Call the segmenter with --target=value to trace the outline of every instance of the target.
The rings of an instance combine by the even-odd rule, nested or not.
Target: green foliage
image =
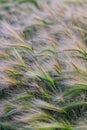
[[[38,0],[18,0],[17,3],[18,4],[27,3],[31,3],[32,4],[39,9],[40,9],[40,7],[37,1]]]
[[[61,2],[54,0],[55,1],[43,0],[42,1],[36,0],[8,0],[8,5],[6,0],[0,0],[0,8],[2,19],[0,26],[1,27],[0,34],[1,41],[0,42],[0,129],[3,130],[83,130],[87,129],[86,123],[82,124],[84,125],[79,124],[79,119],[84,119],[84,116],[87,112],[87,50],[87,17],[85,13],[87,10],[85,7],[87,1],[82,2],[82,0],[72,0],[70,1],[66,0]],[[7,9],[9,6],[9,10],[5,10],[5,3]],[[17,15],[18,22],[15,20]],[[71,4],[72,8],[68,5]],[[32,4],[33,6],[29,6]]]

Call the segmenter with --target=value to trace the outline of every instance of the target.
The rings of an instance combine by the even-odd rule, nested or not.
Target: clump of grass
[[[14,4],[14,10],[16,5],[17,5],[16,9],[22,8],[23,13],[19,16],[20,12],[18,12],[18,17],[20,26],[18,33],[14,24],[10,25],[11,20],[9,23],[3,21],[1,22],[2,44],[0,44],[0,63],[2,64],[0,72],[1,81],[0,92],[2,93],[2,97],[0,107],[0,125],[1,129],[12,130],[57,130],[76,130],[80,129],[77,120],[78,122],[79,117],[85,118],[82,116],[86,112],[87,104],[87,75],[86,66],[87,55],[86,36],[87,32],[86,28],[87,26],[85,21],[87,17],[79,11],[78,8],[82,10],[87,10],[87,9],[82,9],[87,2],[85,0],[81,8],[82,1],[70,1],[66,0],[59,4],[56,0],[48,2],[42,1],[40,4],[38,0],[29,1],[23,0],[14,1],[12,0],[10,4]],[[29,12],[31,20],[26,22],[24,18],[28,17]],[[34,5],[36,8],[32,7],[32,5],[30,10],[30,3]],[[77,10],[77,16],[72,12]],[[72,8],[69,7],[69,2],[72,6]],[[23,5],[26,5],[27,9],[24,8]],[[86,129],[86,124],[82,128]],[[8,96],[4,95],[8,92]],[[1,3],[6,1],[1,0]],[[61,14],[59,16],[58,10]],[[11,15],[13,18],[13,14],[8,14]],[[19,25],[16,23],[17,27]],[[2,30],[5,29],[5,32]]]

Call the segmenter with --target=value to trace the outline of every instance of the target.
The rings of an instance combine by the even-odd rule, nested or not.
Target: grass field
[[[0,0],[0,130],[87,130],[87,0]]]

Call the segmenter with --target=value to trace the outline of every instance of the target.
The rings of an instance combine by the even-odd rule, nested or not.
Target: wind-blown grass
[[[9,7],[6,11],[3,7],[7,1],[1,0],[0,4],[1,15],[3,14],[0,24],[1,29],[0,32],[0,61],[1,65],[0,70],[0,101],[1,99],[0,108],[0,129],[13,130],[62,130],[76,130],[80,129],[82,130],[87,128],[85,124],[80,127],[78,119],[84,118],[87,111],[87,69],[86,71],[87,65],[86,61],[87,59],[87,35],[87,18],[85,13],[87,10],[86,6],[87,2],[84,0],[84,3],[82,0],[74,1],[65,0],[59,1],[55,0],[53,1],[45,0],[47,1],[31,0],[20,0],[16,1],[12,0],[9,0]]]

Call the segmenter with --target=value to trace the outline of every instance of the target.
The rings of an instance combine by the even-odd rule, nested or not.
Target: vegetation
[[[87,65],[87,13],[86,15],[87,7],[87,1],[85,0],[35,0],[0,0],[0,64],[0,130],[83,130],[87,130]]]

